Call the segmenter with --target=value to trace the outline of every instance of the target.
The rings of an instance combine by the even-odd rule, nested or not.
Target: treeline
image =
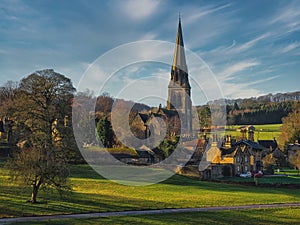
[[[245,125],[270,124],[275,124],[282,123],[282,118],[286,117],[289,113],[296,109],[300,108],[300,101],[293,101],[291,100],[279,102],[267,102],[264,100],[250,99],[246,99],[238,102],[230,102],[231,104],[227,101],[226,108],[226,116],[228,125]],[[211,124],[211,109],[217,107],[216,101],[210,105],[198,106],[197,108],[201,127],[209,127]]]
[[[230,125],[242,125],[242,124],[246,125],[253,124],[253,125],[258,124],[275,124],[282,123],[282,118],[287,116],[291,112],[295,109],[299,108],[299,101],[295,101],[273,102],[267,102],[263,101],[263,102],[256,100],[248,100],[239,104],[227,105],[227,123]]]

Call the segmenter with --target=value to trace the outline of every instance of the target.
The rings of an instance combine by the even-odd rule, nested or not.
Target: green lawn
[[[148,209],[173,208],[216,206],[258,204],[300,202],[300,195],[299,190],[295,190],[280,188],[265,188],[257,187],[204,182],[178,175],[175,175],[169,179],[161,183],[142,187],[128,186],[123,185],[104,179],[96,173],[87,165],[77,165],[71,167],[71,177],[70,181],[73,186],[73,192],[67,195],[61,196],[53,191],[41,191],[39,196],[40,204],[34,204],[26,203],[30,195],[30,188],[23,188],[11,183],[6,175],[4,169],[0,169],[0,217],[28,216],[33,215],[45,215],[96,212]]]
[[[300,176],[296,175],[282,176],[271,176],[273,177],[264,176],[258,179],[259,184],[298,184],[299,186],[300,182]],[[224,178],[219,179],[225,181],[240,182],[254,182],[254,178],[250,178],[234,177],[227,177],[225,178]]]
[[[95,151],[99,152],[104,151],[108,151],[108,152],[113,154],[113,153],[117,154],[120,153],[132,155],[138,155],[137,151],[135,149],[131,148],[120,147],[118,148],[103,148],[96,146],[90,146],[92,147],[87,147],[86,149],[91,151]]]
[[[278,173],[276,169],[275,171],[275,174],[281,174],[286,175],[284,174],[293,175],[299,175],[299,171],[295,169],[289,168],[280,168],[280,170]]]
[[[84,224],[88,225],[95,224],[130,224],[134,225],[145,224],[152,225],[175,224],[183,225],[192,224],[196,224],[209,225],[214,224],[219,225],[240,224],[249,225],[258,224],[262,225],[299,224],[300,218],[300,207],[293,208],[284,208],[262,209],[243,210],[208,212],[179,213],[147,215],[134,216],[114,217],[103,218],[85,219],[69,219],[35,222],[20,223],[23,225],[58,225],[62,224],[69,225],[77,225]]]
[[[277,140],[281,133],[280,129],[282,125],[283,124],[265,124],[263,125],[254,125],[255,129],[254,137],[255,141],[260,140],[273,140],[274,136]],[[234,137],[240,137],[241,135],[239,131],[236,130],[243,125],[233,125],[231,126],[227,126],[226,129],[226,135],[231,135]]]

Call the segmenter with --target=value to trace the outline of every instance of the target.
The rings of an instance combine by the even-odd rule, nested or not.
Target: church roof
[[[149,119],[149,115],[148,114],[140,113],[139,114],[139,115],[143,122],[146,123],[148,120]]]

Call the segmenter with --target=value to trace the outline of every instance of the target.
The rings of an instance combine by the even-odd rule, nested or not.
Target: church
[[[166,108],[162,108],[160,104],[159,108],[146,113],[139,113],[138,116],[140,121],[142,121],[145,127],[145,139],[150,135],[150,130],[149,126],[150,120],[156,117],[163,118],[167,125],[167,137],[172,139],[176,136],[187,137],[193,137],[192,116],[191,88],[189,81],[188,74],[188,70],[186,62],[182,29],[181,23],[181,19],[179,18],[173,61],[171,68],[170,79],[168,87],[168,98],[166,104]]]

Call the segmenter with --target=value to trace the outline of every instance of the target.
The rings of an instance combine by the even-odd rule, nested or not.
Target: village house
[[[241,140],[237,142],[233,143],[230,142],[230,136],[226,136],[226,143],[218,142],[214,136],[212,143],[205,152],[201,161],[199,165],[200,178],[205,180],[221,178],[225,176],[233,176],[248,172],[257,172],[263,170],[262,160],[262,156],[264,151],[267,149],[258,143],[251,140]]]

